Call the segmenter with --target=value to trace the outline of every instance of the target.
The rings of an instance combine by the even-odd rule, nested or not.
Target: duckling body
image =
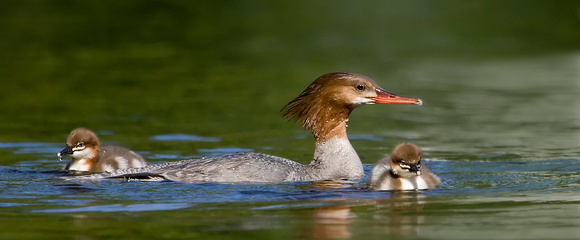
[[[81,171],[86,172],[108,172],[120,169],[135,168],[146,167],[147,163],[143,157],[131,150],[117,146],[101,146],[98,138],[94,132],[84,128],[77,128],[70,133],[66,142],[67,147],[60,151],[57,155],[62,158],[62,156],[71,156],[72,161],[65,166],[65,170]]]
[[[377,162],[373,168],[368,183],[368,188],[372,190],[422,190],[436,188],[440,187],[441,183],[440,178],[430,171],[427,167],[421,160],[421,151],[416,145],[409,143],[404,143],[396,146],[391,155],[385,157]]]

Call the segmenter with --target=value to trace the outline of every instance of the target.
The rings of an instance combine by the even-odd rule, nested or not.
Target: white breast
[[[424,189],[428,189],[428,186],[426,182],[420,177],[413,177],[409,179],[401,178],[401,190],[407,190]]]
[[[87,159],[82,159],[75,162],[74,160],[69,167],[69,170],[80,171],[89,171],[90,167],[91,167],[89,163],[88,164]]]

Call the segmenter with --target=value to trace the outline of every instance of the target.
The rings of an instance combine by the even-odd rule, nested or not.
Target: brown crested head
[[[406,169],[419,175],[420,173],[422,154],[421,150],[415,145],[411,143],[403,143],[396,146],[393,151],[391,155],[391,163],[393,168],[397,166],[401,167],[402,169]]]
[[[74,146],[80,144],[78,143],[83,143],[83,145],[88,146],[98,147],[99,145],[99,140],[96,134],[89,130],[84,128],[77,128],[72,131],[67,138],[66,143],[67,146]]]
[[[313,82],[297,97],[284,106],[281,111],[284,117],[297,122],[301,123],[304,128],[311,130],[317,141],[323,141],[335,136],[341,136],[346,137],[346,123],[350,114],[356,107],[367,104],[381,103],[384,104],[413,104],[420,105],[422,100],[399,96],[386,91],[369,78],[358,74],[343,72],[335,72],[326,74],[318,78]],[[344,130],[336,130],[340,128]]]

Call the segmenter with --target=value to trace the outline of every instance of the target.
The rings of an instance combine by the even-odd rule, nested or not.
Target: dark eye
[[[81,147],[84,147],[84,143],[82,142],[79,143],[75,146],[79,148]]]
[[[401,161],[399,164],[401,168],[405,169],[409,169],[410,167],[405,161]]]
[[[366,88],[364,86],[359,84],[359,85],[356,86],[356,89],[360,91],[364,90]]]

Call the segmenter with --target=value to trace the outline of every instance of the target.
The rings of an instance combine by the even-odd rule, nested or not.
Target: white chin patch
[[[370,104],[374,104],[374,101],[368,98],[360,97],[356,97],[353,102],[354,105],[361,105]]]

